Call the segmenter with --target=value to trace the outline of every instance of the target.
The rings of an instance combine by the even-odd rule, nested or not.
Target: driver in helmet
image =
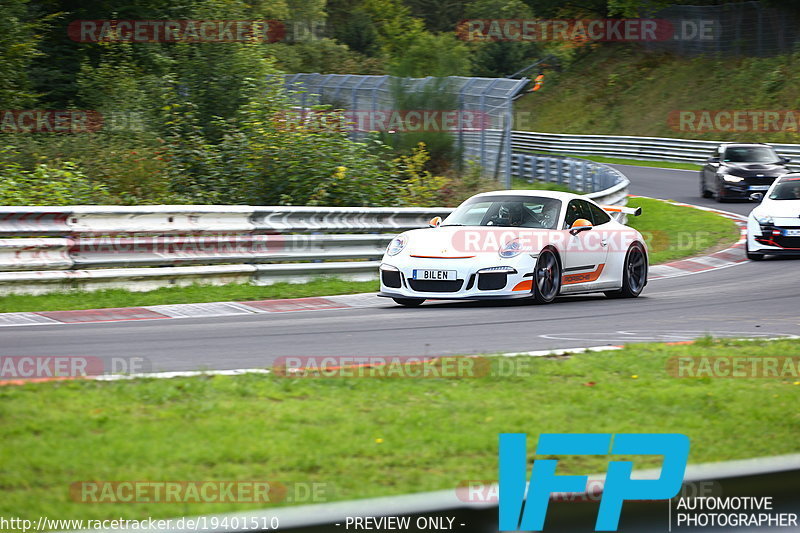
[[[498,209],[498,214],[495,220],[495,225],[506,226],[522,226],[526,219],[525,212],[526,210],[522,204],[518,202],[503,202]]]

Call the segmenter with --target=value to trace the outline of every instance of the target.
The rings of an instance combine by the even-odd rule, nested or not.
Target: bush
[[[67,162],[57,167],[53,167],[43,164],[37,165],[33,171],[22,170],[19,165],[6,163],[0,166],[0,205],[29,205],[33,206],[90,204],[107,203],[108,193],[102,185],[93,183],[71,163]]]
[[[5,152],[3,159],[21,169],[31,171],[43,163],[55,169],[69,163],[92,183],[102,185],[106,193],[104,203],[131,205],[165,203],[182,203],[186,201],[173,193],[166,170],[168,163],[166,150],[157,137],[151,134],[130,132],[102,132],[68,135],[37,134],[8,137],[7,141],[14,146],[13,152]]]
[[[267,205],[307,205],[354,206],[381,205],[391,201],[392,188],[388,149],[376,141],[356,142],[349,139],[345,131],[297,121],[289,127],[284,119],[291,104],[279,78],[268,81],[253,80],[249,94],[249,103],[241,108],[234,119],[216,122],[223,138],[216,144],[205,139],[189,107],[175,107],[170,122],[171,132],[167,139],[169,149],[171,180],[174,191],[200,203],[245,203]],[[341,125],[345,119],[340,116],[336,122]]]
[[[430,158],[424,143],[419,143],[410,156],[401,156],[394,160],[399,179],[397,184],[398,188],[397,199],[399,206],[440,206],[444,200],[444,193],[451,182],[449,178],[438,176],[433,176],[430,172],[425,170],[426,164]]]

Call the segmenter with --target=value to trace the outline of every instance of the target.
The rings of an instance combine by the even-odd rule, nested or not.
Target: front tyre
[[[730,200],[723,195],[724,187],[718,180],[717,187],[717,191],[714,195],[715,200],[719,203],[726,203]]]
[[[562,278],[561,266],[554,252],[549,249],[545,249],[540,253],[534,270],[533,279],[533,300],[538,304],[552,303],[558,295],[560,291]]]
[[[622,278],[623,283],[621,289],[617,291],[608,291],[603,294],[610,298],[633,298],[638,297],[646,284],[648,268],[646,253],[643,247],[640,243],[633,243],[627,252],[623,268],[623,273]]]
[[[745,246],[746,255],[747,259],[754,261],[760,261],[764,259],[765,254],[761,253],[757,253],[751,252],[749,250],[749,243],[746,242],[746,248]]]
[[[421,305],[425,300],[418,298],[392,298],[394,302],[400,305],[407,307],[416,307]]]
[[[706,188],[704,178],[700,177],[700,194],[702,198],[711,198],[714,194]]]

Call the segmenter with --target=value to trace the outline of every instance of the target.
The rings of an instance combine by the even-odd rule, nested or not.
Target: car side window
[[[603,209],[596,205],[591,203],[587,202],[592,214],[591,220],[594,226],[598,226],[610,222],[611,218]]]
[[[588,207],[588,203],[582,200],[571,200],[568,205],[565,217],[565,227],[569,229],[576,220],[582,218],[592,221],[591,211]]]

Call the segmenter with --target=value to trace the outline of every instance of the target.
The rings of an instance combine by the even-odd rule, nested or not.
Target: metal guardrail
[[[611,188],[628,179],[621,172],[609,166],[588,160],[571,157],[559,157],[518,153],[512,153],[512,175],[524,179],[530,183],[540,182],[560,184],[580,193],[591,194]]]
[[[467,489],[454,487],[450,490],[350,501],[268,509],[202,517],[202,523],[219,525],[203,529],[209,533],[227,533],[237,531],[261,531],[260,527],[250,528],[245,524],[268,524],[277,519],[279,530],[300,533],[329,533],[345,531],[347,517],[410,517],[409,526],[401,531],[431,531],[428,525],[418,525],[417,517],[445,517],[454,519],[453,529],[478,533],[497,533],[498,502],[480,498],[470,498]],[[684,497],[704,496],[706,491],[713,497],[772,497],[772,513],[800,513],[800,454],[786,455],[688,466],[684,478]],[[596,493],[576,496],[576,498],[550,502],[547,514],[548,530],[570,533],[593,531],[597,512]],[[674,520],[676,502],[670,501],[672,514],[668,513],[666,502],[628,501],[623,507],[619,530],[629,533],[648,533],[668,530],[668,521]],[[660,475],[660,469],[634,472],[634,479],[657,479]],[[709,527],[681,525],[676,531],[695,533],[708,531]],[[194,529],[186,528],[161,529],[161,533],[186,533]],[[602,475],[589,476],[589,487],[605,479]],[[741,526],[736,529],[745,533],[765,530]],[[126,530],[102,530],[108,533],[120,533]],[[487,490],[482,494],[497,494],[496,490]]]
[[[44,293],[74,288],[89,290],[119,287],[138,291],[197,283],[216,284],[252,282],[265,285],[281,281],[302,282],[327,274],[353,280],[374,280],[384,248],[396,233],[426,226],[431,217],[448,215],[452,208],[340,208],[244,206],[70,206],[64,207],[0,207],[0,293]],[[613,168],[589,161],[514,155],[516,174],[532,182],[536,180],[564,184],[604,204],[625,205],[628,180]]]
[[[596,155],[632,159],[695,163],[702,164],[711,154],[714,148],[724,141],[698,140],[656,137],[557,134],[521,131],[512,131],[512,149],[515,153],[538,152],[584,155]],[[800,144],[771,144],[780,155],[788,157],[796,164],[800,164]]]
[[[569,157],[559,157],[536,155],[520,153],[512,153],[512,175],[525,180],[530,183],[542,182],[562,185],[582,193],[602,205],[626,205],[629,180],[619,171],[607,165],[587,160]],[[623,213],[613,213],[614,218],[621,223],[626,223],[627,215]]]
[[[235,282],[266,284],[282,281],[300,282],[322,275],[335,275],[354,280],[374,279],[384,248],[397,232],[426,226],[432,216],[447,216],[451,208],[340,208],[233,206],[76,206],[72,207],[0,207],[0,293],[43,293],[72,288],[91,290],[106,288],[141,290],[196,283],[221,284]]]

